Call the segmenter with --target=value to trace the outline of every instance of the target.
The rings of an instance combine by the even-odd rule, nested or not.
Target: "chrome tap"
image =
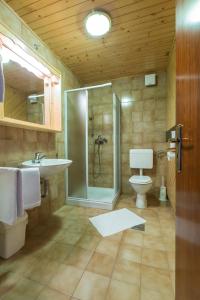
[[[40,152],[36,152],[33,160],[31,160],[35,163],[40,163],[42,159],[46,158],[46,155],[45,155]]]

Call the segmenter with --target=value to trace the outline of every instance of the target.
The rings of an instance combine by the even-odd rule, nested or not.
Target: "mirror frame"
[[[18,51],[16,51],[17,48],[19,49],[40,65],[42,69],[46,70],[48,75],[44,77],[44,124],[39,124],[7,117],[5,116],[4,109],[4,102],[0,103],[0,125],[10,126],[35,130],[42,131],[50,131],[59,132],[62,130],[61,121],[61,73],[56,69],[47,63],[19,38],[9,30],[5,28],[1,23],[0,25],[0,41],[3,46],[8,48],[6,44],[6,40],[12,44],[17,47],[12,47],[11,51],[26,63],[28,62],[22,57],[24,56],[19,56]]]

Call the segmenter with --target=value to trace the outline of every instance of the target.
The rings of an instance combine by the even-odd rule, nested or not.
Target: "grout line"
[[[161,239],[165,250],[153,249],[154,250],[162,251],[166,256],[168,266],[168,270],[163,268],[150,266],[142,264],[142,260],[143,252],[148,247],[144,247],[144,239],[145,235],[151,235],[151,233],[143,233],[143,240],[141,252],[141,259],[140,267],[145,266],[152,268],[156,268],[168,271],[169,275],[170,285],[174,294],[174,289],[171,275],[174,271],[170,269],[170,266],[167,254],[170,252],[166,245],[164,241],[164,236],[162,236],[162,228],[166,227],[161,226],[161,222],[162,216],[156,211],[159,223],[159,226],[161,230]],[[103,276],[109,278],[109,283],[105,295],[105,299],[107,298],[113,276],[117,261],[119,257],[120,248],[124,242],[126,231],[124,231],[119,241],[117,241],[118,247],[117,253],[115,258],[110,276]],[[42,283],[38,281],[25,276],[25,273],[18,273],[20,279],[26,278],[43,286],[41,292],[33,299],[38,299],[44,288],[49,288],[57,292],[66,296],[63,292],[50,287],[48,284],[54,275],[49,279],[47,283]],[[76,267],[81,270],[82,274],[71,295],[68,296],[72,299],[76,289],[80,282],[86,270],[94,255],[99,244],[104,238],[100,238],[95,247],[91,251],[93,252],[85,267],[83,269]],[[94,235],[87,231],[88,226],[88,222],[81,233],[80,237],[77,242],[73,245],[69,244],[68,245],[72,246],[72,251],[76,247],[78,247],[78,241],[86,235],[90,236],[93,238],[98,238],[98,236]],[[77,213],[75,217],[79,217],[83,218],[83,221],[87,220],[91,216],[82,212],[81,214]],[[46,253],[42,254],[38,257],[33,254],[30,256],[39,261],[41,257]],[[139,284],[140,292],[140,296],[141,294],[142,271],[140,269],[140,286]],[[60,243],[58,240],[49,239],[48,242]],[[52,260],[60,265],[64,263],[55,261],[57,260]],[[77,219],[73,219],[75,224],[76,224]],[[80,233],[74,231],[75,235]],[[126,283],[131,285],[131,283],[126,282]],[[63,245],[67,245],[64,242]],[[138,246],[137,244],[132,246]],[[89,248],[84,250],[90,250]],[[21,254],[23,255],[23,249]],[[115,241],[114,239],[110,241]],[[75,299],[80,299],[79,297]],[[76,211],[76,208],[73,209]],[[35,239],[37,240],[37,236]],[[68,229],[63,228],[66,230]],[[166,216],[167,218],[167,213]]]
[[[91,260],[97,247],[100,242],[101,241],[99,241],[94,249],[90,251],[93,251],[93,253],[91,257],[86,265],[83,270],[82,277],[81,275],[80,279],[75,287],[71,296],[72,297],[73,297],[76,290],[86,271],[86,269],[89,264],[89,263]],[[85,228],[85,230],[83,236],[86,234],[87,236],[87,232]],[[93,237],[97,237],[93,235],[91,235],[93,234],[88,234],[89,235]],[[86,216],[86,218],[89,218],[89,216]],[[88,248],[87,250],[89,250]],[[78,297],[77,299],[79,299]]]
[[[120,248],[120,246],[121,248],[123,233],[118,246],[118,250],[114,261],[112,271],[109,277],[110,279],[107,289],[105,296],[105,300],[106,300],[106,299],[108,295],[108,291],[109,291],[112,279],[112,278],[116,264],[119,254]]]

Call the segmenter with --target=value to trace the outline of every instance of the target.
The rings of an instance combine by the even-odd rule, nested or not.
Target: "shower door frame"
[[[120,177],[119,180],[119,187],[116,187],[117,182],[116,181],[116,176],[120,176],[120,143],[118,144],[119,150],[118,148],[119,154],[119,174],[116,174],[116,168],[117,158],[116,153],[117,149],[116,140],[117,140],[116,135],[116,120],[117,114],[116,110],[114,106],[115,102],[120,101],[113,91],[112,93],[113,115],[113,153],[114,157],[113,164],[113,185],[112,189],[113,189],[115,194],[111,204],[105,202],[101,203],[97,201],[92,201],[87,198],[70,197],[68,194],[68,168],[65,175],[65,202],[71,205],[76,205],[88,207],[94,207],[108,209],[113,209],[114,206],[120,194]],[[112,83],[107,83],[105,84],[92,86],[74,89],[66,90],[64,92],[64,143],[65,157],[68,158],[68,145],[67,118],[68,113],[67,110],[67,94],[71,92],[76,92],[93,89],[100,88],[108,87],[112,87]],[[86,99],[87,106],[86,113],[85,135],[86,143],[86,187],[89,188],[89,167],[88,162],[89,164],[88,153],[88,93],[87,91]],[[120,121],[120,114],[119,116],[119,123]],[[120,124],[119,129],[120,131]]]

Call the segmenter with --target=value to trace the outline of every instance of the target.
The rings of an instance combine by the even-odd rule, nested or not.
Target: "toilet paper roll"
[[[168,151],[167,153],[167,157],[168,161],[170,161],[174,159],[175,159],[176,153],[171,151]]]
[[[168,147],[172,148],[176,148],[176,143],[170,143],[170,146]]]

